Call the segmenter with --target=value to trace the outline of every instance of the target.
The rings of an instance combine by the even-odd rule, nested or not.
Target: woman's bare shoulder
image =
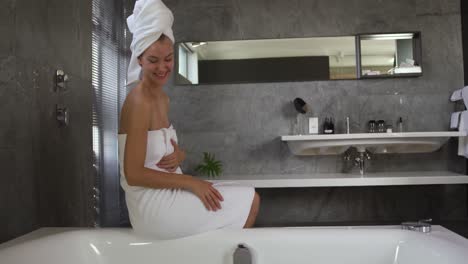
[[[120,124],[119,133],[124,134],[126,133],[129,126],[131,120],[136,121],[144,121],[149,118],[146,116],[149,114],[151,107],[151,103],[149,99],[138,89],[134,88],[127,96],[122,107]]]
[[[136,87],[130,91],[125,100],[122,109],[122,113],[135,110],[138,111],[144,110],[149,108],[151,104],[150,99],[147,98],[139,87]]]

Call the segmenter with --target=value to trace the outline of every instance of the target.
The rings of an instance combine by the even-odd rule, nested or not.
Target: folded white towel
[[[451,117],[450,126],[451,129],[457,129],[459,125],[460,115],[462,112],[460,111],[458,112],[456,112],[452,113]]]
[[[452,94],[450,99],[452,102],[457,101],[462,99],[462,89],[457,89],[459,90],[454,91]]]
[[[463,156],[467,158],[468,158],[468,141],[467,137],[459,137],[458,154],[459,156]],[[468,132],[468,110],[466,110],[461,112],[459,126],[458,125],[459,131],[463,131]]]
[[[463,99],[464,105],[465,103],[465,108],[468,109],[468,86],[465,86],[462,90],[461,94]]]
[[[173,43],[175,42],[172,29],[172,25],[174,20],[172,12],[167,8],[161,0],[137,0],[132,15],[127,18],[127,24],[130,31],[133,35],[132,43],[130,47],[132,54],[128,68],[127,85],[129,85],[139,80],[141,68],[138,62],[138,57],[163,34],[171,39]]]
[[[450,99],[452,101],[457,101],[463,99],[465,106],[468,110],[468,86],[466,86],[461,89],[459,89],[453,92]]]

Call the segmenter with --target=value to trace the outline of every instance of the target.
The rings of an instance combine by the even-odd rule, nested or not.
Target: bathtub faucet
[[[237,248],[234,252],[233,257],[233,264],[256,264],[256,254],[254,250],[249,246],[243,243],[239,244],[238,244]]]
[[[401,228],[404,230],[408,230],[420,232],[424,233],[428,233],[431,232],[431,226],[430,221],[431,223],[432,219],[423,219],[425,220],[420,220],[417,222],[405,222],[401,223]]]

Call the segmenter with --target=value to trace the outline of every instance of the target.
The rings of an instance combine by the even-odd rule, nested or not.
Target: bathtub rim
[[[148,238],[142,237],[135,234],[131,228],[123,228],[107,227],[103,228],[69,227],[43,227],[19,237],[0,244],[0,253],[4,249],[16,246],[24,243],[30,241],[47,237],[49,236],[62,234],[73,231],[118,231],[133,238],[148,241]],[[273,229],[335,229],[390,229],[401,230],[400,225],[370,225],[368,226],[302,226],[280,227],[263,227],[253,228],[262,230]],[[438,238],[443,240],[461,245],[465,245],[468,249],[468,239],[440,225],[432,225],[432,231],[424,235]],[[217,230],[213,232],[223,232],[223,230]],[[416,232],[414,231],[406,231],[409,232]],[[229,230],[231,233],[233,230]]]

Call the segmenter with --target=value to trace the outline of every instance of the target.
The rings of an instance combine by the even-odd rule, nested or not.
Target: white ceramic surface
[[[169,263],[173,264],[186,263],[220,264],[232,262],[233,251],[239,243],[244,243],[254,249],[257,257],[257,263],[280,264],[344,264],[442,264],[466,264],[468,257],[468,240],[440,226],[433,226],[433,232],[425,234],[412,231],[400,230],[398,226],[382,226],[378,227],[332,227],[262,228],[246,230],[219,230],[181,239],[161,241],[135,236],[130,229],[89,229],[43,228],[13,241],[0,245],[0,264],[25,264],[34,263],[63,264],[124,264]]]
[[[342,186],[377,186],[400,185],[418,185],[441,184],[468,184],[468,176],[463,174],[447,171],[413,171],[411,172],[373,172],[362,175],[358,173],[315,173],[311,174],[265,175],[249,175],[247,179],[245,175],[224,175],[218,180],[206,179],[216,183],[227,183],[234,182],[241,185],[252,186],[258,188],[283,188],[306,187],[319,187]]]
[[[414,132],[392,133],[367,133],[345,134],[319,135],[297,135],[281,136],[281,140],[287,143],[292,153],[296,155],[335,155],[344,153],[349,147],[355,147],[360,151],[368,150],[372,153],[419,153],[432,152],[438,150],[441,146],[447,142],[450,137],[457,137],[466,136],[466,133],[457,131],[442,131],[440,132]]]

